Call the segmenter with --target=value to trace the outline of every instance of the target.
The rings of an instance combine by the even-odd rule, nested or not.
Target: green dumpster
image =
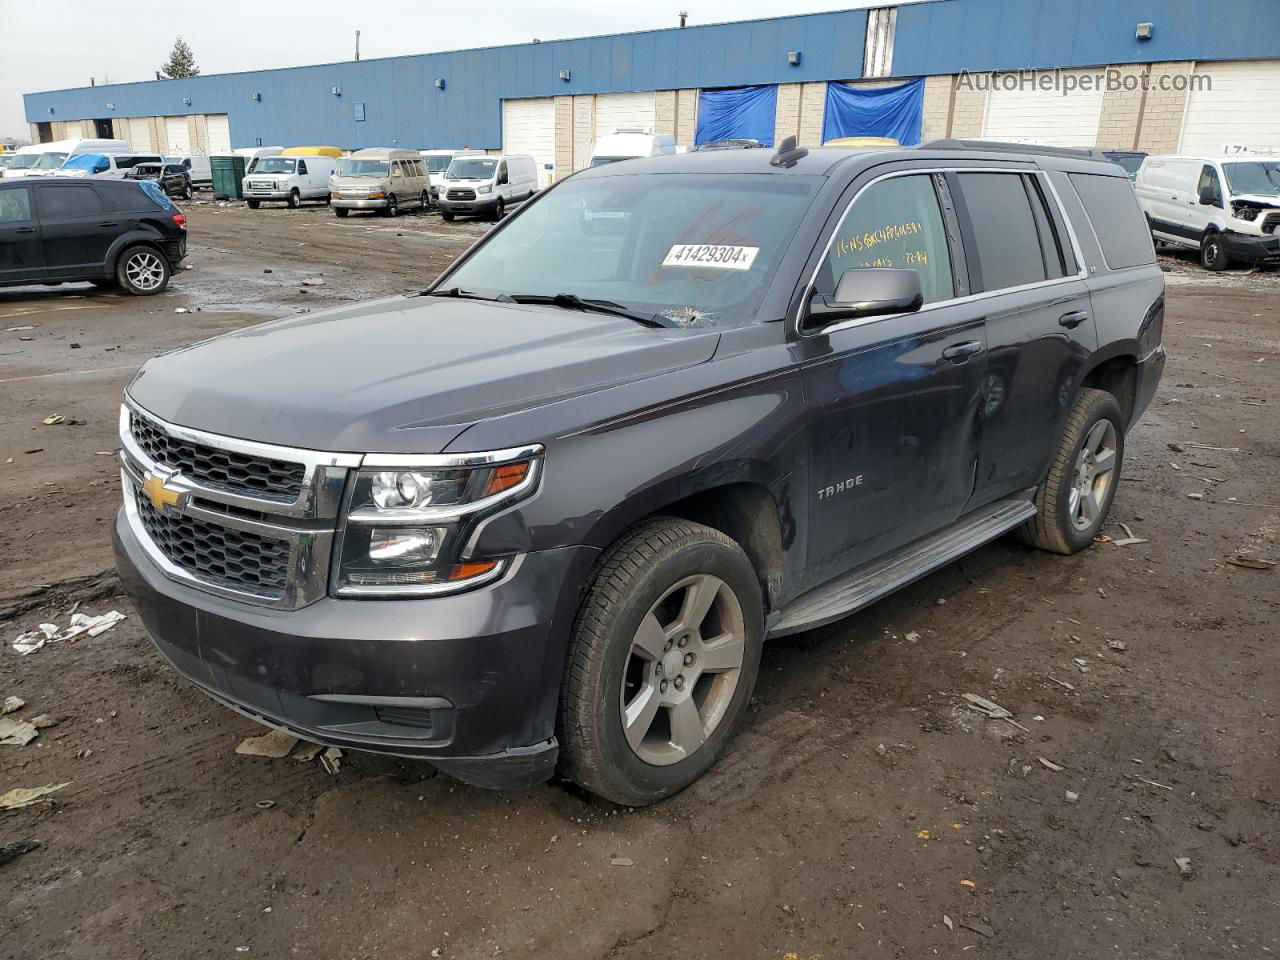
[[[240,155],[210,156],[213,195],[217,199],[243,199],[242,181],[245,174],[246,158]]]

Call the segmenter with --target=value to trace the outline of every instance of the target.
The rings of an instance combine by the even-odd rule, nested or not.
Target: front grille
[[[141,491],[135,491],[135,501],[139,519],[153,543],[172,563],[200,578],[231,589],[246,591],[273,598],[283,597],[287,582],[290,548],[289,541],[270,538],[209,523],[193,517],[157,510]]]
[[[135,413],[130,413],[130,430],[139,447],[156,463],[178,471],[185,477],[200,484],[234,493],[285,502],[294,502],[301,493],[306,469],[302,464],[241,454],[185,440],[170,434],[158,425]]]
[[[454,188],[447,191],[446,198],[450,200],[476,200],[476,195],[475,190]]]
[[[1280,212],[1269,213],[1263,218],[1261,230],[1264,234],[1275,232],[1280,225]]]

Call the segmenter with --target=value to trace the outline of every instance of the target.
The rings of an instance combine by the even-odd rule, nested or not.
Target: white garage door
[[[654,92],[644,93],[609,94],[597,95],[595,99],[595,134],[597,138],[622,130],[634,130],[644,132],[654,132],[656,120],[656,101]]]
[[[139,152],[155,152],[156,146],[152,140],[150,122],[145,118],[130,118],[127,122],[128,139],[132,150]]]
[[[1099,84],[1092,84],[1095,89],[1084,90],[1077,87],[1064,95],[1062,89],[1040,89],[1029,74],[1019,78],[1023,81],[1014,89],[1001,89],[1001,80],[1013,86],[1011,75],[996,77],[995,88],[989,93],[983,129],[983,139],[1009,142],[1034,143],[1071,147],[1092,147],[1096,145],[1104,93]],[[1064,79],[1072,74],[1094,73],[1090,71],[1062,71]]]
[[[78,139],[84,137],[82,121],[67,121],[65,128],[65,139]]]
[[[231,153],[231,144],[228,115],[207,115],[207,126],[208,150],[209,155],[222,155]]]
[[[183,155],[191,153],[191,148],[186,117],[167,117],[165,122],[167,146],[166,153],[170,155]]]
[[[1218,155],[1222,153],[1225,146],[1244,146],[1256,152],[1262,150],[1280,150],[1280,112],[1274,108],[1280,100],[1280,61],[1254,61],[1250,62],[1213,62],[1197,64],[1195,74],[1207,76],[1211,89],[1200,89],[1198,82],[1190,89],[1179,149],[1181,153]]]
[[[503,152],[510,154],[527,154],[533,156],[537,165],[538,181],[541,186],[546,186],[552,181],[555,156],[555,119],[554,102],[552,98],[503,100]]]

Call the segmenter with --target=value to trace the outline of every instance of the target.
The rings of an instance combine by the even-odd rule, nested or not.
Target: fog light
[[[371,532],[368,553],[369,560],[377,564],[394,566],[428,564],[435,560],[446,531],[439,527],[414,528],[410,527],[392,527],[386,528],[374,527]]]

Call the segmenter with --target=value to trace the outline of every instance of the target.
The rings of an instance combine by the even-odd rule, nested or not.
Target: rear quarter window
[[[1072,173],[1069,178],[1085,209],[1097,237],[1108,268],[1114,270],[1155,263],[1155,254],[1151,234],[1131,184],[1127,178],[1101,175]]]
[[[167,211],[174,206],[157,182],[153,180],[137,180],[101,189],[99,193],[107,209],[113,212],[134,212],[154,214],[157,209]]]

